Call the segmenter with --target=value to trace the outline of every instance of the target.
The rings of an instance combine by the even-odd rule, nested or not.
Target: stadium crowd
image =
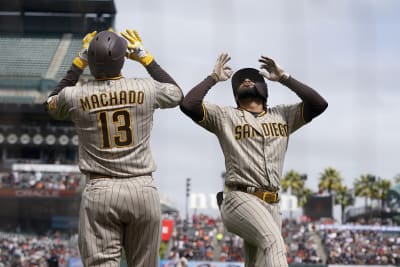
[[[45,236],[41,236],[29,234],[21,234],[0,232],[0,267],[66,267],[68,263],[68,259],[72,257],[79,257],[79,253],[77,247],[77,234],[70,236],[57,232],[53,233],[49,233]]]
[[[318,251],[319,246],[320,242],[318,235],[316,234],[314,225],[308,222],[298,222],[292,219],[284,219],[282,223],[282,233],[287,249],[287,255],[288,263],[312,263],[310,264],[322,263],[323,261],[322,257],[323,251]]]
[[[215,241],[216,235],[220,230],[222,223],[220,219],[216,219],[206,215],[194,215],[190,224],[188,222],[179,218],[175,218],[175,228],[171,238],[171,243],[172,243],[168,259],[174,259],[178,257],[184,257],[189,260],[213,260],[214,256]]]
[[[391,265],[400,266],[400,233],[396,231],[389,231],[382,228],[379,226],[385,225],[393,225],[393,222],[383,222],[379,219],[371,219],[367,221],[361,219],[354,225],[348,225],[348,227],[335,229],[336,228],[324,229],[319,231],[320,236],[327,254],[327,264],[348,264],[359,265],[363,264],[372,265]],[[367,225],[372,226],[369,228],[357,228],[356,225]],[[373,226],[378,226],[377,228]]]
[[[0,188],[13,189],[24,189],[47,190],[70,190],[75,191],[79,188],[81,180],[83,176],[78,173],[55,173],[48,172],[44,173],[40,172],[24,172],[14,171],[12,172],[0,173]]]
[[[301,222],[284,218],[282,228],[283,236],[287,245],[287,255],[289,263],[306,263],[311,264],[318,263],[335,264],[400,265],[400,231],[386,231],[381,228],[372,228],[382,223],[378,221],[359,221],[353,224],[343,224],[336,228],[332,227],[328,228],[323,227],[323,222]],[[175,222],[174,230],[169,241],[165,243],[164,251],[161,255],[162,259],[174,260],[184,258],[188,260],[200,261],[240,262],[244,260],[243,248],[243,241],[237,236],[226,231],[220,218],[202,214],[192,216],[190,221],[181,218],[177,215],[172,217]],[[77,246],[77,233],[69,234],[57,232],[41,236],[28,234],[0,232],[0,267],[23,267],[68,266],[68,260],[72,257],[79,257]],[[357,225],[367,226],[360,230]]]
[[[186,223],[185,220],[175,219],[176,223],[175,230],[172,236],[172,245],[169,251],[168,259],[174,259],[184,257],[189,260],[230,262],[237,261],[242,262],[244,259],[243,240],[237,236],[226,231],[220,218],[215,218],[202,214],[198,215],[194,215],[192,219],[192,223]],[[318,240],[318,236],[315,232],[315,229],[310,228],[308,223],[299,223],[294,220],[287,219],[283,221],[283,235],[287,246],[289,263],[322,263],[322,258],[317,254]]]
[[[326,224],[326,221],[312,222],[302,222],[285,218],[282,223],[282,232],[287,248],[287,258],[289,263],[304,263],[308,264],[323,263],[329,264],[378,265],[400,265],[400,227],[393,231],[385,230],[379,226],[397,226],[390,219],[372,218],[368,220],[361,219],[353,224],[340,225],[341,227],[325,228],[320,226]],[[202,214],[194,214],[189,221],[181,218],[178,213],[171,217],[176,223],[170,240],[161,246],[163,250],[160,258],[172,260],[184,258],[190,260],[199,261],[240,262],[244,261],[243,240],[234,234],[227,232],[220,218]],[[77,234],[64,234],[57,232],[45,236],[34,234],[23,234],[15,232],[0,232],[0,267],[38,267],[53,266],[68,267],[68,259],[79,257],[76,240]],[[0,189],[29,190],[64,190],[77,192],[85,182],[84,176],[79,173],[13,171],[0,173]],[[356,228],[357,225],[367,226],[367,228]],[[328,224],[334,224],[333,220]]]

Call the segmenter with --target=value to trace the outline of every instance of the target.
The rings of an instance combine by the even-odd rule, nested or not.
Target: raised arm
[[[315,90],[307,85],[295,79],[281,68],[273,59],[263,56],[258,61],[262,63],[260,68],[261,68],[260,74],[272,81],[278,81],[282,84],[286,86],[294,92],[300,97],[304,104],[303,108],[303,112],[304,120],[307,122],[311,121],[314,118],[319,115],[327,108],[328,104],[326,100]]]
[[[70,86],[74,86],[78,81],[80,76],[83,72],[83,70],[87,67],[88,63],[87,58],[87,53],[90,42],[97,33],[97,31],[93,31],[93,32],[86,34],[82,41],[82,47],[79,53],[74,59],[70,68],[65,75],[49,95],[49,97],[57,94],[64,88]]]
[[[217,82],[224,81],[230,78],[232,74],[232,71],[230,67],[225,64],[231,59],[229,55],[225,53],[219,54],[219,56],[215,65],[213,72],[208,76],[201,82],[191,89],[188,93],[184,98],[180,106],[182,112],[188,116],[195,121],[201,121],[204,117],[204,112],[202,104],[204,98],[207,93]]]
[[[133,60],[138,62],[144,66],[151,77],[155,80],[159,82],[166,83],[170,83],[178,86],[174,79],[155,61],[153,56],[143,45],[141,38],[136,30],[127,29],[120,34],[128,41],[128,46],[127,57]]]

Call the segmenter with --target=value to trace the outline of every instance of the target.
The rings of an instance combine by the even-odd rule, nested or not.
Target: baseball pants
[[[124,247],[127,261],[129,267],[159,267],[159,248],[161,240],[161,212],[159,195],[152,177],[134,177],[136,178],[120,179],[104,178],[89,180],[82,194],[79,223],[78,242],[80,254],[85,267],[103,266],[114,267],[119,267],[122,249]]]
[[[286,249],[281,232],[281,216],[279,203],[273,204],[268,204],[255,196],[244,192],[236,191],[226,192],[224,200],[221,207],[221,216],[224,224],[229,232],[231,232],[243,238],[244,242],[245,258],[245,267],[287,267]]]

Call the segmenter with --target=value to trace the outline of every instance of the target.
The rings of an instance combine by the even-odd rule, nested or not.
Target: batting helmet
[[[259,74],[259,70],[252,68],[242,68],[234,73],[231,80],[233,92],[235,97],[236,98],[239,86],[246,79],[248,79],[254,82],[257,91],[260,96],[261,97],[266,101],[268,97],[268,88],[263,76]]]
[[[126,40],[116,34],[116,33],[108,31],[102,31],[97,34],[90,43],[88,50],[88,62],[90,71],[95,78],[109,78],[116,77],[120,75],[123,64],[124,64],[125,56],[127,49],[127,44]]]

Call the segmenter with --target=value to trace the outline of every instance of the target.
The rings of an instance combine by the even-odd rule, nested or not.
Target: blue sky
[[[308,174],[307,186],[316,191],[319,174],[327,167],[337,168],[349,187],[360,174],[370,173],[383,178],[391,179],[400,172],[399,155],[400,107],[398,103],[400,92],[398,84],[400,51],[400,2],[395,0],[311,0],[307,1],[211,0],[194,1],[176,0],[161,1],[157,0],[115,0],[117,9],[116,30],[121,31],[127,28],[134,28],[138,30],[145,46],[154,56],[158,63],[170,73],[180,85],[185,94],[212,71],[218,53],[228,52],[232,58],[230,65],[235,70],[244,67],[258,67],[258,58],[262,55],[270,56],[290,74],[314,88],[329,101],[329,107],[323,114],[291,136],[283,172],[291,169]],[[221,173],[224,169],[223,155],[216,138],[195,124],[177,109],[156,111],[152,139],[152,149],[158,168],[154,176],[160,191],[172,199],[180,210],[184,212],[186,176],[192,178],[192,193],[215,193],[222,188]],[[206,101],[223,105],[234,105],[230,81],[217,84],[206,97]],[[269,105],[297,102],[299,98],[287,88],[277,83],[269,82],[270,94]],[[126,76],[148,76],[143,68],[135,62],[127,62],[122,73]]]

